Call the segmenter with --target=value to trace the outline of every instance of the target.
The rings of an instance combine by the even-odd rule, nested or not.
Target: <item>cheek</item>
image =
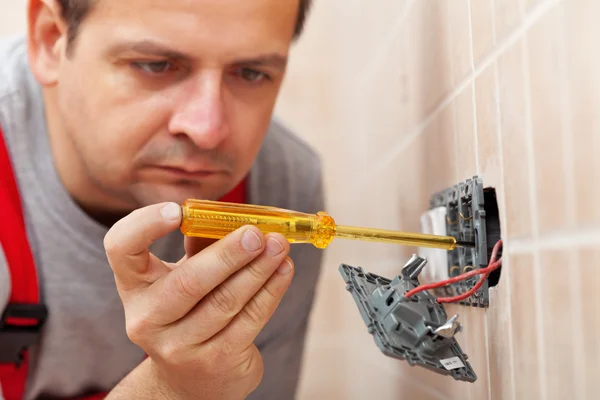
[[[257,104],[252,105],[236,103],[234,107],[235,112],[231,113],[229,118],[230,134],[229,142],[235,153],[236,163],[239,173],[245,173],[252,163],[260,148],[265,135],[271,121],[272,111],[269,106],[258,107]]]
[[[245,167],[252,163],[254,157],[259,150],[267,130],[271,122],[273,110],[277,94],[276,87],[274,87],[266,93],[249,96],[247,93],[243,98],[237,93],[230,92],[226,95],[227,113],[228,124],[231,132],[231,139],[233,146],[237,150],[236,154],[239,161],[243,160]],[[250,102],[248,97],[253,97]]]
[[[60,89],[61,95],[62,113],[79,151],[83,153],[84,160],[93,170],[100,170],[117,175],[126,174],[132,167],[138,154],[157,133],[165,131],[170,108],[165,96],[152,96],[148,93],[140,93],[136,88],[126,84],[118,75],[102,69],[94,70],[78,67],[64,73],[69,73],[68,79],[63,79]],[[87,71],[86,76],[78,76],[76,71]]]

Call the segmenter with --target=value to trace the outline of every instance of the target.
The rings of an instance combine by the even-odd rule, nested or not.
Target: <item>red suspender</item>
[[[2,132],[0,127],[0,242],[11,276],[11,292],[8,305],[2,314],[0,321],[0,378],[3,394],[6,400],[14,400],[21,399],[24,392],[28,368],[27,347],[36,342],[47,313],[44,305],[40,303],[40,299],[34,259],[28,241],[25,225],[24,215],[21,204],[18,188]]]

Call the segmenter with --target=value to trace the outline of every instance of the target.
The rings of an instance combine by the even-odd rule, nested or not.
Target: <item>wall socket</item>
[[[419,255],[428,259],[428,265],[421,275],[424,284],[456,276],[474,269],[484,268],[488,266],[489,261],[493,247],[501,237],[498,208],[494,188],[484,188],[483,180],[476,176],[433,195],[430,201],[430,208],[421,218],[421,226],[424,233],[429,233],[452,236],[461,241],[475,242],[475,248],[457,248],[451,251],[439,250],[419,249]],[[487,307],[489,303],[488,289],[498,283],[501,267],[490,275],[486,281],[473,295],[458,303],[478,307]],[[450,297],[459,295],[469,290],[477,283],[479,275],[442,288],[435,289],[434,293],[439,297]]]

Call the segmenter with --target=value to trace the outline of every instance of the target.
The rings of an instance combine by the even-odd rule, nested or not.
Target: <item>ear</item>
[[[42,85],[50,86],[55,84],[57,80],[61,61],[66,52],[67,38],[67,25],[62,17],[60,4],[55,0],[29,0],[28,5],[28,50],[29,62],[35,77]]]

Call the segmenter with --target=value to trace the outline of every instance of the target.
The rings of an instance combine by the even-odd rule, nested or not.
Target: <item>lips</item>
[[[162,166],[158,166],[154,168],[166,174],[182,178],[192,179],[195,178],[204,178],[223,173],[223,171],[214,169],[188,169],[176,167]]]

